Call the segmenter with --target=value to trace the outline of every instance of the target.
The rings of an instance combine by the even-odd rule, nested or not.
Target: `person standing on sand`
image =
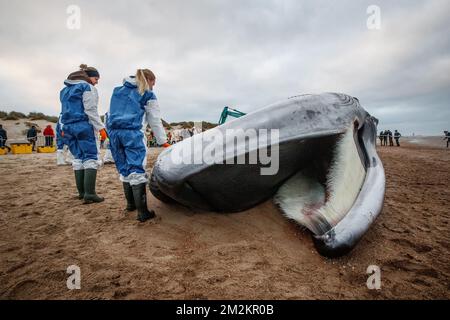
[[[1,124],[0,125],[0,147],[4,147],[6,145],[7,137],[7,133],[5,129],[4,130]]]
[[[379,137],[380,141],[380,145],[383,146],[383,140],[384,132],[382,131],[380,131]]]
[[[383,134],[383,144],[381,145],[386,146],[387,146],[388,132],[388,130],[385,130]]]
[[[27,139],[32,145],[32,151],[36,150],[35,149],[37,138],[37,131],[35,126],[33,125],[27,132]]]
[[[104,144],[106,140],[107,137],[105,136],[100,136],[100,149],[104,149]]]
[[[388,130],[389,146],[394,146],[393,139],[393,135],[391,131],[389,130]]]
[[[123,80],[123,85],[115,88],[112,95],[106,124],[110,139],[110,145],[112,154],[123,185],[124,194],[127,201],[126,211],[138,210],[137,220],[142,222],[155,217],[155,212],[147,208],[146,193],[147,176],[145,170],[147,159],[147,149],[145,141],[145,134],[146,124],[150,126],[156,138],[157,143],[165,148],[170,146],[167,142],[167,137],[161,120],[160,111],[156,97],[152,90],[156,79],[154,73],[148,69],[138,69],[135,76],[131,76]]]
[[[95,87],[100,77],[99,73],[95,68],[82,64],[79,71],[71,73],[64,82],[65,86],[60,93],[60,100],[62,105],[61,118],[61,123],[62,135],[66,140],[74,159],[72,163],[79,199],[84,199],[84,203],[103,202],[104,198],[97,195],[95,190],[97,171],[99,165],[98,160],[98,152],[96,135],[100,132],[101,136],[106,136],[106,131],[102,122],[98,114],[98,94]]]
[[[450,136],[450,132],[448,131],[444,131],[444,136],[445,134],[444,140],[447,140],[447,148],[449,148]]]
[[[52,147],[53,145],[53,140],[55,135],[52,127],[50,126],[52,125],[47,125],[43,132],[43,134],[45,138],[45,147]]]
[[[394,138],[396,142],[396,144],[399,148],[400,145],[399,140],[401,136],[401,134],[396,130],[395,129]]]

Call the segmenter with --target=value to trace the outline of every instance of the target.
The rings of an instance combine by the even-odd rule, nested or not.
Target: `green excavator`
[[[220,125],[226,122],[226,120],[228,116],[232,116],[238,118],[242,116],[246,115],[246,113],[240,111],[229,107],[227,106],[225,106],[221,114],[220,119],[218,124]]]

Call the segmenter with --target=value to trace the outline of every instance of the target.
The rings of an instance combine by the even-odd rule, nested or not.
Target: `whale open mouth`
[[[365,150],[360,144],[358,133],[358,125],[356,123],[344,133],[328,137],[321,142],[322,146],[310,165],[302,169],[284,183],[273,198],[275,202],[288,218],[292,219],[308,229],[316,235],[323,235],[339,223],[345,216],[353,205],[364,183],[366,174],[365,161]]]
[[[326,93],[318,95],[302,95],[278,102],[188,139],[161,153],[153,169],[149,183],[152,194],[162,201],[179,203],[186,206],[216,212],[239,212],[253,207],[273,197],[275,202],[287,217],[304,226],[312,232],[315,246],[323,256],[340,256],[350,251],[367,231],[382,209],[385,189],[385,176],[383,167],[376,151],[376,127],[379,122],[361,107],[358,99],[342,94]],[[276,163],[273,175],[261,174],[264,163],[249,163],[239,164],[235,161],[222,163],[180,163],[173,161],[172,155],[179,152],[196,140],[201,140],[200,148],[189,148],[187,154],[194,157],[212,146],[222,149],[226,143],[222,140],[204,139],[215,135],[222,136],[227,130],[257,131],[246,139],[239,139],[225,159],[236,159],[256,151],[264,153],[266,148],[271,150],[271,166]],[[262,130],[277,130],[279,139],[271,140],[261,144]]]

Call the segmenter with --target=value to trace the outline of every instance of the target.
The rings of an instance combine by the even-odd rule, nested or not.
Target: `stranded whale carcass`
[[[360,105],[358,99],[342,94],[326,93],[318,95],[301,95],[278,102],[180,142],[162,152],[155,163],[150,180],[150,189],[157,198],[166,202],[177,202],[186,206],[221,212],[236,212],[250,208],[272,197],[286,216],[312,231],[315,246],[322,255],[333,257],[340,256],[351,250],[361,238],[382,210],[385,188],[384,170],[375,148],[377,120],[366,112]]]

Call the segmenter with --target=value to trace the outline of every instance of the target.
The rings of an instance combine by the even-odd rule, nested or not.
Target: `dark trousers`
[[[51,146],[49,147],[53,146],[53,137],[49,136],[46,136],[45,139],[45,146],[47,147]]]
[[[4,147],[6,143],[6,140],[2,138],[0,138],[0,147]]]
[[[36,138],[28,138],[29,143],[33,144],[32,145],[32,149],[34,152],[36,143]]]
[[[392,137],[389,137],[389,146],[394,146]]]
[[[399,139],[400,138],[395,138],[396,144],[398,146],[400,146]]]

